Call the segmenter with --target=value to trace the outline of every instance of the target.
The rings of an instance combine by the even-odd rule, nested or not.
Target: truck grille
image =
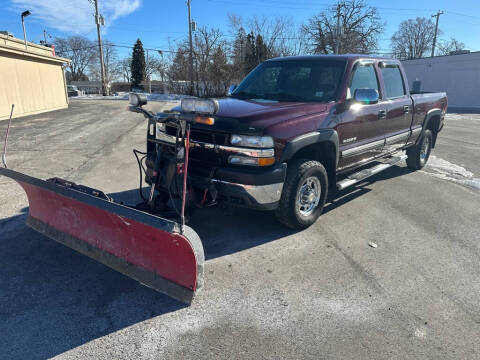
[[[213,149],[199,148],[191,148],[189,153],[192,164],[195,168],[201,169],[203,168],[208,174],[212,166],[221,166],[226,164],[226,157]],[[228,142],[228,134],[208,131],[204,131],[192,128],[191,130],[190,137],[191,141],[209,144],[224,145]],[[177,129],[175,125],[170,124],[166,124],[165,131],[167,135],[175,136]]]
[[[227,145],[228,141],[228,135],[224,133],[214,132],[208,131],[204,131],[192,128],[191,130],[190,137],[192,141],[215,144],[216,145]],[[167,124],[166,127],[166,133],[175,137],[177,128],[173,125]]]

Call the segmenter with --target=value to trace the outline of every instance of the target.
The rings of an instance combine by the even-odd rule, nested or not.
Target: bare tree
[[[228,63],[226,54],[228,49],[228,45],[221,31],[217,29],[209,29],[205,27],[201,27],[195,32],[195,36],[193,40],[194,80],[194,91],[196,96],[220,96],[225,95],[227,89],[232,80],[232,65]],[[169,85],[172,91],[178,91],[183,92],[188,76],[188,43],[185,39],[177,47],[175,51],[175,56],[168,70]]]
[[[159,56],[149,54],[148,61],[146,61],[146,74],[147,78],[151,78],[156,74],[161,74],[161,70],[163,66],[163,63]]]
[[[459,52],[465,50],[465,44],[453,38],[450,38],[450,40],[444,40],[439,42],[438,47],[437,55],[448,55],[452,53]]]
[[[54,42],[55,44],[56,53],[60,56],[71,59],[69,67],[70,73],[68,80],[72,81],[87,80],[87,70],[89,66],[94,60],[97,53],[95,43],[84,37],[78,36],[73,36],[68,38],[56,38]]]
[[[201,27],[195,34],[194,43],[194,67],[196,78],[196,93],[208,96],[213,96],[218,95],[218,93],[226,91],[226,88],[222,90],[218,88],[218,83],[212,82],[210,71],[213,68],[209,65],[214,62],[214,54],[218,54],[218,50],[222,48],[226,49],[226,43],[223,37],[223,33],[218,29],[209,29],[205,27]],[[221,59],[221,54],[216,57]]]
[[[266,17],[259,17],[255,16],[248,21],[248,29],[256,35],[260,35],[266,45],[267,53],[267,58],[285,55],[288,54],[288,48],[289,40],[286,35],[290,35],[289,29],[293,28],[294,26],[292,19],[287,17],[278,17],[274,18]]]
[[[106,79],[107,84],[118,79],[121,75],[121,72],[119,66],[117,50],[112,42],[107,40],[103,41],[104,49],[103,48],[104,56],[104,60]],[[91,63],[89,67],[90,69],[91,78],[98,81],[101,79],[100,68],[99,56],[97,56],[94,62]]]
[[[162,52],[160,50],[159,53],[159,57],[157,56],[153,57],[152,60],[147,63],[147,72],[151,75],[156,74],[160,76],[160,81],[165,82],[166,70],[167,65]]]
[[[117,67],[119,71],[119,75],[124,78],[122,79],[126,82],[131,82],[131,61],[132,61],[131,57],[127,57],[118,61],[117,66]]]
[[[282,46],[280,52],[280,56],[294,56],[308,54],[310,53],[310,49],[309,38],[303,29],[303,27],[296,28],[292,27],[285,32],[285,36],[282,41]]]
[[[339,1],[331,7],[317,15],[309,19],[302,29],[309,40],[310,49],[313,53],[322,54],[334,53],[337,47],[339,53],[370,53],[376,50],[379,36],[384,32],[385,25],[381,20],[377,8],[368,6],[363,0],[349,0],[345,1]],[[337,21],[339,24],[339,29],[337,29]]]
[[[231,30],[231,34],[236,38],[237,46],[242,38],[244,42],[247,34],[253,34],[256,38],[259,34],[266,46],[267,52],[267,59],[278,56],[298,55],[305,52],[305,37],[301,30],[295,27],[293,20],[288,17],[261,17],[255,16],[244,22],[240,16],[233,14],[228,14]],[[237,53],[239,52],[237,47]]]
[[[410,59],[421,58],[428,54],[431,51],[433,40],[435,33],[435,23],[430,19],[417,17],[416,19],[409,19],[400,23],[399,28],[393,35],[391,38],[391,45],[394,56],[400,59]],[[437,34],[441,34],[440,29]]]

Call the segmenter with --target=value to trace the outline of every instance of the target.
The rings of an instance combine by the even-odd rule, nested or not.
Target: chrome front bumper
[[[234,205],[261,210],[272,210],[278,207],[282,192],[283,186],[283,182],[274,182],[281,179],[277,177],[272,179],[274,183],[261,184],[257,185],[243,184],[214,178],[208,181],[214,183],[220,196],[229,203]],[[245,156],[258,157],[270,157],[274,156],[274,149],[263,149],[245,148],[206,143],[191,140],[190,145],[191,149],[198,148],[208,150],[212,150],[218,153],[232,154]],[[155,140],[150,140],[152,141],[170,144],[175,144],[175,137],[162,131],[156,131]],[[231,181],[236,179],[227,179]],[[284,171],[287,171],[285,166]],[[285,176],[281,180],[284,180]]]
[[[214,179],[212,179],[212,182],[217,183],[219,194],[227,197],[229,202],[241,206],[262,210],[272,210],[278,207],[282,192],[283,187],[283,183],[279,183],[264,185],[249,185],[233,183]]]

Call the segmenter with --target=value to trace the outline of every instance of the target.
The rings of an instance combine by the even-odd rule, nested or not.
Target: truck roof
[[[300,60],[298,61],[305,60],[325,59],[329,59],[333,60],[335,59],[348,60],[355,60],[360,58],[364,59],[366,58],[371,59],[394,60],[390,58],[386,57],[366,55],[362,54],[347,54],[335,55],[330,54],[326,55],[311,55],[293,56],[289,56],[273,58],[266,61],[291,61]]]

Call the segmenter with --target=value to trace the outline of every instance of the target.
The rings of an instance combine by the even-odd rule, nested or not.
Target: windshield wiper
[[[260,95],[250,93],[243,91],[238,91],[240,92],[235,92],[230,95],[230,97],[242,99],[247,99],[258,98],[259,96]]]
[[[266,94],[265,93],[265,98],[274,100],[283,101],[306,101],[305,99],[300,96],[295,95],[287,93],[281,92],[280,93]]]

